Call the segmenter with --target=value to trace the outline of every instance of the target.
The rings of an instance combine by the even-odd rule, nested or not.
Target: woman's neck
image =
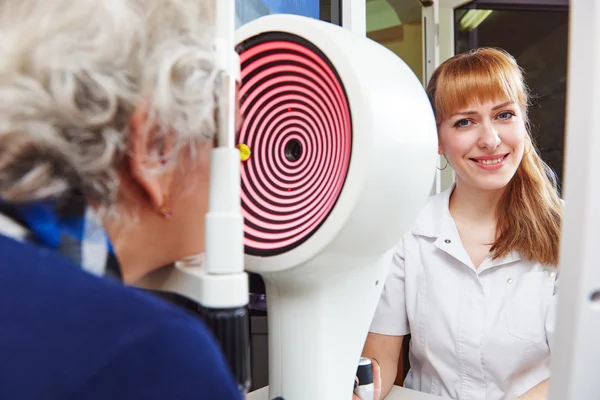
[[[133,284],[151,272],[190,256],[202,253],[204,249],[204,236],[198,233],[198,225],[203,230],[203,224],[200,217],[196,216],[177,215],[170,221],[166,221],[156,213],[140,210],[136,221],[130,221],[119,219],[106,220],[104,226],[110,239],[121,268],[122,281],[127,284]],[[189,226],[176,222],[180,218],[186,218],[192,221]],[[195,240],[185,240],[190,237]]]
[[[457,182],[450,198],[449,208],[452,216],[466,222],[489,222],[495,224],[496,218],[496,212],[497,206],[504,192],[504,189],[496,190],[484,190],[472,187],[465,183]]]
[[[157,269],[167,264],[167,260],[160,260],[161,255],[156,253],[156,249],[163,249],[163,244],[154,237],[136,229],[135,222],[128,224],[126,230],[120,227],[116,228],[110,224],[105,224],[107,232],[110,238],[121,269],[121,278],[124,283],[129,284],[133,284],[140,279],[152,271]]]

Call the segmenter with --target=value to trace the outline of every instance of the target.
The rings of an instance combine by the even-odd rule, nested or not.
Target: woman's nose
[[[480,137],[479,138],[479,143],[478,143],[480,147],[493,150],[499,146],[501,142],[501,139],[498,132],[491,122],[486,122],[482,124]]]

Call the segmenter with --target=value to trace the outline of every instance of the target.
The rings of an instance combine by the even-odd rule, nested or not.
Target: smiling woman
[[[489,189],[497,189],[502,188],[510,181],[523,157],[526,132],[523,113],[518,105],[511,101],[505,101],[501,100],[490,100],[478,105],[473,105],[464,110],[460,110],[438,124],[440,154],[444,154],[448,161],[457,171],[458,175],[467,185]],[[494,174],[483,174],[478,168],[487,171],[499,171]]]
[[[438,126],[439,152],[445,156],[456,172],[456,182],[447,190],[432,197],[398,245],[362,356],[377,360],[381,370],[383,395],[387,393],[395,379],[404,336],[411,335],[409,351],[410,369],[404,383],[406,387],[452,399],[524,400],[541,398],[550,377],[549,361],[554,341],[558,251],[562,207],[552,175],[537,153],[528,130],[528,95],[522,72],[512,56],[501,50],[481,49],[457,55],[444,62],[434,73],[427,88]]]
[[[491,250],[495,258],[506,255],[513,249],[530,259],[546,264],[557,264],[561,213],[561,205],[558,197],[554,175],[538,154],[528,129],[528,114],[529,96],[522,72],[513,57],[501,50],[486,48],[455,56],[435,72],[428,86],[427,91],[435,111],[438,128],[440,151],[456,171],[457,179],[457,197],[467,187],[469,192],[476,190],[495,190],[499,196],[496,230]]]

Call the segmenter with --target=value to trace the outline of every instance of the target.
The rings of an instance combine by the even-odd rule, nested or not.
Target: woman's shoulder
[[[12,380],[18,380],[20,370],[26,368],[28,373],[22,376],[37,376],[41,379],[28,389],[29,393],[18,393],[23,398],[43,397],[44,392],[55,392],[62,385],[79,387],[88,376],[102,373],[105,365],[112,365],[114,361],[133,363],[130,371],[121,371],[128,377],[136,377],[134,354],[163,370],[160,360],[184,354],[191,359],[186,365],[190,368],[201,368],[200,362],[214,363],[216,370],[224,371],[221,380],[234,386],[224,367],[219,369],[224,364],[216,344],[207,327],[189,314],[149,294],[125,286],[114,280],[96,277],[82,270],[65,258],[49,250],[0,236],[0,319],[7,334],[3,335],[3,342],[8,349],[7,359],[23,361],[14,363]],[[21,390],[23,382],[4,382],[0,379],[3,393]],[[69,371],[67,382],[61,381],[60,373],[50,370],[60,359],[61,371]],[[144,374],[154,375],[150,367],[143,367]],[[111,378],[107,372],[105,379]]]
[[[409,238],[418,239],[423,237],[430,238],[438,237],[441,227],[446,215],[449,214],[448,208],[449,200],[452,188],[449,188],[439,193],[428,197],[420,211],[416,216],[410,228],[405,234],[403,239],[408,240]]]
[[[68,259],[57,252],[25,242],[21,242],[0,235],[0,282],[4,288],[0,293],[0,297],[8,300],[12,296],[12,301],[2,301],[0,304],[17,304],[28,301],[32,306],[24,308],[34,316],[37,312],[48,319],[47,323],[76,314],[82,321],[91,320],[98,324],[106,323],[109,329],[112,322],[116,331],[121,331],[124,327],[137,324],[155,324],[165,318],[181,318],[187,320],[191,318],[187,313],[153,296],[138,289],[127,287],[114,279],[98,277],[82,270]],[[53,310],[50,314],[42,314],[43,310]]]

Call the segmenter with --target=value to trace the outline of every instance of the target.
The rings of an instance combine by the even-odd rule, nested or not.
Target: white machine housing
[[[390,265],[394,247],[408,229],[425,203],[433,184],[437,160],[437,137],[435,119],[425,92],[418,78],[406,64],[391,51],[371,40],[329,23],[294,15],[270,15],[246,24],[236,31],[236,44],[262,33],[281,32],[297,35],[313,44],[327,56],[339,75],[346,91],[352,118],[353,131],[351,160],[345,183],[336,204],[323,224],[307,241],[285,253],[269,257],[245,256],[245,270],[262,275],[266,285],[269,340],[269,400],[280,396],[287,400],[346,400],[352,397],[354,378],[361,353]]]
[[[600,3],[595,0],[570,0],[568,69],[566,143],[564,196],[566,201],[561,238],[561,251],[559,268],[556,319],[556,331],[552,347],[551,372],[548,400],[585,399],[600,399],[600,380],[597,372],[600,365],[600,272],[598,266],[598,242],[600,238],[600,214],[597,204],[600,197],[600,173],[598,167],[600,148],[600,98],[600,24]]]

